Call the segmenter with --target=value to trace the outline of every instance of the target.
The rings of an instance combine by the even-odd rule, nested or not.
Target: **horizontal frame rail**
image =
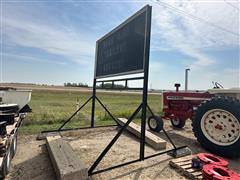
[[[189,146],[181,146],[176,148],[175,148],[162,152],[157,153],[155,154],[144,157],[144,160],[147,159],[155,157],[160,155],[174,151],[188,147]]]
[[[100,89],[111,90],[143,90],[143,88],[113,88],[115,87],[111,88],[106,88],[102,87],[104,88],[101,87],[96,89]]]
[[[88,176],[97,174],[102,173],[108,171],[124,166],[134,163],[141,161],[140,159],[135,159],[137,160],[130,161],[125,163],[119,164],[118,165],[107,168],[100,170],[98,170],[89,174],[90,175]],[[149,159],[154,157],[159,156],[163,154],[164,154],[174,151],[188,147],[186,146],[181,146],[173,149],[172,149],[162,152],[157,153],[149,156],[144,157],[144,160]]]
[[[121,167],[127,165],[141,161],[139,160],[141,159],[138,159],[124,163],[114,166],[100,170],[98,170],[94,172],[91,173],[91,175],[97,174],[111,170]]]
[[[96,83],[110,82],[116,82],[120,81],[124,81],[128,80],[126,81],[131,80],[140,80],[145,78],[143,77],[136,77],[132,78],[128,78],[118,79],[104,80],[97,80]]]
[[[119,125],[104,125],[100,126],[90,127],[91,126],[85,127],[71,128],[67,128],[59,130],[58,129],[56,130],[49,130],[41,131],[41,133],[47,133],[56,132],[69,131],[74,130],[89,129],[101,128],[112,127],[116,127]]]

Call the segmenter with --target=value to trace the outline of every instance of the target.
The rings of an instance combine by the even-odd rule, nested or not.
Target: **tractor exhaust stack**
[[[186,69],[185,70],[185,91],[189,90],[188,89],[188,71],[190,71],[190,69],[188,68]]]

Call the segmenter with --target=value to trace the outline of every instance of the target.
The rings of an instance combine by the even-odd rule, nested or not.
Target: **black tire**
[[[13,141],[11,145],[11,157],[12,159],[15,155],[17,150],[17,134],[16,134],[12,141]]]
[[[192,124],[193,130],[195,136],[199,142],[203,147],[211,152],[215,153],[222,156],[231,157],[240,157],[240,139],[239,135],[240,127],[239,128],[240,120],[240,101],[234,98],[224,97],[215,97],[210,100],[203,102],[197,109],[194,113],[193,118]],[[207,129],[205,123],[214,123],[211,130]],[[208,133],[213,133],[217,131],[223,134],[220,135],[216,133],[215,138]],[[224,111],[230,115],[226,116],[224,115]],[[209,115],[210,111],[212,113],[210,117]],[[226,129],[225,132],[227,135],[224,134],[224,129]],[[228,127],[232,128],[229,131],[228,129]],[[223,139],[218,139],[215,141],[216,138],[221,138]],[[236,139],[231,140],[232,137]],[[233,136],[232,133],[236,133]],[[207,117],[204,119],[205,115]]]
[[[151,130],[155,132],[160,132],[163,128],[164,123],[163,122],[162,118],[158,116],[152,115],[154,116],[150,116],[148,119],[148,125],[150,129]]]
[[[3,161],[1,174],[1,178],[3,179],[7,176],[10,171],[11,167],[11,158],[12,154],[11,156],[11,150],[9,150],[6,155]]]
[[[176,128],[180,129],[184,127],[186,122],[186,120],[178,118],[174,118],[176,119],[171,119],[171,123],[174,128]]]

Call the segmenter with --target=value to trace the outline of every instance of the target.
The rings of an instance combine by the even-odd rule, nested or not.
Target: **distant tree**
[[[82,83],[72,83],[68,82],[63,84],[65,85],[63,86],[68,87],[90,87],[85,83],[86,84]]]
[[[110,89],[114,88],[113,89],[115,88],[116,89],[125,89],[125,86],[121,84],[114,84],[112,87],[112,83],[106,83],[103,85],[101,84],[96,87],[99,88]]]

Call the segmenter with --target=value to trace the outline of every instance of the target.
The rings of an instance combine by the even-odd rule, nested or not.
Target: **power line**
[[[162,3],[161,5],[163,5],[163,6],[175,11],[186,16],[190,17],[192,19],[196,20],[200,22],[202,22],[211,26],[219,29],[226,32],[236,36],[239,36],[239,34],[228,30],[222,27],[217,25],[202,18],[200,18],[189,13],[183,10],[182,10],[170,5],[167,3],[157,0],[157,2]]]
[[[179,13],[189,17],[200,22],[206,23],[207,24],[213,27],[217,28],[221,30],[232,34],[232,35],[239,36],[239,34],[228,30],[222,27],[217,25],[202,18],[200,18],[189,13],[183,10],[182,10],[170,5],[167,3],[157,0],[157,2],[162,3],[161,5],[163,5],[163,6],[175,11]]]
[[[151,1],[154,2],[159,5],[163,6],[169,9],[174,10],[174,12],[176,12],[189,17],[190,18],[197,21],[207,24],[210,26],[214,27],[218,29],[231,34],[239,37],[239,34],[226,29],[213,23],[208,21],[204,19],[191,14],[183,10],[182,10],[170,5],[167,3],[157,0],[155,1]]]
[[[225,3],[238,10],[239,12],[240,10],[239,8],[235,6],[231,3],[226,0],[224,0]]]

